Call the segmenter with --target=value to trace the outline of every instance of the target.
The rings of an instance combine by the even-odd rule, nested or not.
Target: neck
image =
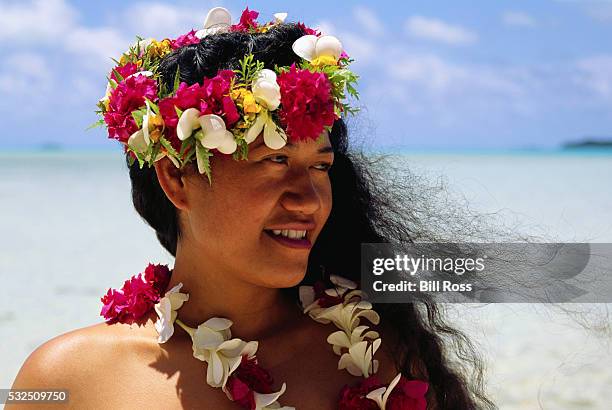
[[[281,293],[280,289],[259,286],[244,281],[232,274],[209,264],[201,258],[190,258],[187,252],[181,250],[179,245],[177,252],[175,263],[168,289],[181,282],[183,286],[181,292],[189,294],[189,300],[178,310],[178,318],[187,325],[194,328],[212,317],[220,317],[230,319],[233,323],[231,328],[232,336],[247,340],[261,340],[280,331],[289,324],[301,319],[302,313],[295,303]]]

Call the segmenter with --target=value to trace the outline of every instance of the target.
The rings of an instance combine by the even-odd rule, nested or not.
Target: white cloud
[[[130,46],[131,42],[125,38],[115,29],[108,27],[95,28],[75,27],[67,33],[64,39],[64,46],[66,51],[85,57],[85,59],[82,58],[78,61],[96,67],[102,62],[106,62],[108,66],[112,65],[111,57],[116,58]]]
[[[453,45],[464,45],[474,43],[477,39],[477,35],[471,31],[461,26],[448,24],[442,20],[420,16],[412,16],[406,21],[405,26],[406,31],[412,36],[440,42]]]
[[[374,12],[368,8],[361,6],[356,6],[353,11],[353,15],[355,19],[363,28],[369,35],[380,36],[384,34],[385,30],[383,24]]]
[[[63,0],[36,0],[29,3],[16,3],[0,2],[0,42],[36,43],[56,41],[73,25],[76,18],[76,11]]]
[[[156,38],[175,37],[185,33],[193,28],[196,29],[203,27],[207,9],[206,4],[201,4],[196,8],[190,8],[183,6],[176,6],[164,3],[150,3],[141,2],[129,6],[123,13],[122,24],[129,29],[131,33],[135,33],[142,37],[152,37]],[[233,20],[237,21],[240,16],[233,15]]]
[[[507,11],[502,14],[502,20],[504,24],[510,26],[533,27],[537,24],[533,17],[526,13],[518,11]]]
[[[583,59],[577,62],[576,65],[578,72],[575,77],[575,81],[579,84],[585,86],[592,91],[605,98],[612,98],[612,55],[601,55]]]
[[[22,96],[35,95],[40,98],[52,88],[52,76],[49,69],[49,65],[43,56],[30,52],[19,52],[4,57],[0,71],[0,90],[5,94]]]

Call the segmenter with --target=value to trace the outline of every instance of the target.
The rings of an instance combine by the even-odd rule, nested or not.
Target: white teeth
[[[306,230],[272,230],[273,234],[276,235],[280,235],[293,239],[302,239],[306,236],[307,232]]]

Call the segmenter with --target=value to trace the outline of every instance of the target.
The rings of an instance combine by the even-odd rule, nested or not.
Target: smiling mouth
[[[309,249],[313,246],[310,241],[307,237],[308,231],[292,230],[263,230],[267,235],[278,243],[286,247],[297,249]]]

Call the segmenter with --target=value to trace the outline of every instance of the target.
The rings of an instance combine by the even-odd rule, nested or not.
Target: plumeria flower
[[[281,389],[277,392],[265,394],[254,392],[255,410],[279,409],[280,410],[295,410],[294,407],[285,406],[281,407],[277,400],[286,390],[286,383],[283,383]]]
[[[286,145],[287,140],[287,136],[282,128],[277,125],[269,114],[267,110],[262,110],[258,115],[254,123],[245,134],[245,141],[249,144],[254,141],[263,130],[264,143],[271,149],[279,149]]]
[[[335,65],[342,54],[342,44],[336,37],[327,35],[325,36],[318,37],[314,35],[305,35],[296,40],[292,46],[293,51],[299,56],[315,65]]]
[[[352,346],[366,339],[370,339],[373,340],[379,338],[378,332],[371,330],[364,333],[368,326],[363,325],[355,328],[350,334],[342,330],[337,331],[329,335],[327,339],[328,343],[332,344],[333,350],[337,355],[342,355],[342,348],[348,349]]]
[[[204,24],[204,28],[196,32],[195,35],[196,37],[201,39],[209,35],[214,34],[218,32],[223,32],[228,30],[231,25],[231,20],[232,20],[230,12],[226,9],[222,7],[215,7],[209,11],[205,20]]]
[[[372,310],[372,303],[363,300],[342,303],[326,308],[318,308],[312,309],[307,313],[316,321],[325,324],[332,322],[339,328],[348,333],[352,333],[359,324],[361,317],[368,319],[371,323],[377,325],[380,321],[380,317],[376,311]]]
[[[275,13],[274,16],[275,21],[273,22],[276,24],[284,23],[285,20],[287,16],[287,13]]]
[[[181,308],[184,302],[189,299],[189,295],[185,293],[181,293],[180,290],[183,284],[179,283],[175,286],[166,292],[164,296],[160,300],[154,307],[156,312],[159,317],[155,324],[155,328],[159,334],[158,339],[158,343],[164,343],[171,338],[174,332],[174,322],[177,316],[177,310]]]
[[[365,397],[375,401],[378,405],[381,410],[386,410],[386,404],[389,397],[392,391],[399,382],[402,375],[400,373],[389,383],[388,387],[381,387],[370,392]]]
[[[222,153],[227,154],[231,154],[235,152],[237,144],[232,133],[227,130],[223,118],[214,114],[200,115],[200,111],[195,108],[189,108],[182,113],[177,125],[177,136],[182,141],[188,138],[192,135],[193,131],[197,130],[194,135],[199,144],[203,147],[210,149],[216,149]],[[200,174],[205,172],[203,153],[200,149],[196,149],[196,158]]]
[[[348,353],[344,353],[341,357],[338,363],[338,369],[342,369],[346,368],[351,375],[367,377],[378,372],[379,361],[372,358],[382,343],[380,337],[372,342],[367,341],[363,341],[353,345],[349,349]]]
[[[276,80],[277,77],[275,72],[269,69],[262,69],[255,78],[252,83],[252,92],[257,102],[264,104],[269,111],[273,111],[277,109],[280,104],[281,95],[280,92],[280,87]]]
[[[199,325],[197,329],[185,329],[191,334],[193,345],[193,355],[198,359],[208,363],[207,370],[207,383],[213,387],[224,387],[230,374],[239,366],[243,355],[247,355],[250,358],[254,356],[258,346],[258,342],[252,341],[247,343],[237,338],[230,339],[231,333],[230,328],[232,324],[231,320],[220,318],[212,318]]]

